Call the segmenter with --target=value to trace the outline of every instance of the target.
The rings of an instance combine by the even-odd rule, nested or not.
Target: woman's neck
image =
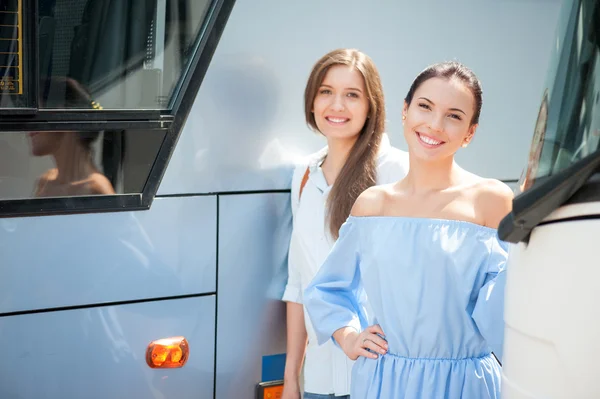
[[[91,160],[91,155],[89,151],[77,143],[77,137],[73,136],[71,137],[64,137],[63,141],[55,153],[53,154],[58,173],[57,178],[57,182],[66,184],[86,180],[90,175],[96,171]],[[73,135],[76,133],[69,133]]]
[[[460,184],[460,177],[462,170],[454,161],[454,157],[450,157],[436,161],[429,161],[409,156],[409,171],[404,181],[408,189],[415,194],[425,194],[442,191]]]
[[[328,139],[328,148],[326,157],[321,166],[321,168],[325,176],[328,185],[332,185],[334,183],[345,164],[349,154],[355,143],[356,143],[357,137],[350,139]]]

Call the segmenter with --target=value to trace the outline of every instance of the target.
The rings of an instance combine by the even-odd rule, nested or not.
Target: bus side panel
[[[0,219],[0,260],[3,275],[0,281],[0,313],[141,299],[214,292],[216,287],[216,197],[211,197],[155,199],[150,211],[139,212],[89,214],[65,216]]]
[[[211,398],[213,394],[214,370],[215,296],[211,295],[184,299],[23,315],[0,318],[0,339],[4,361],[0,362],[0,397],[4,399],[87,398],[94,399],[157,398]],[[145,356],[147,344],[154,340],[183,334],[189,342],[190,356],[186,365],[179,369],[152,369],[146,365]]]
[[[256,384],[261,382],[261,364],[262,356],[285,353],[285,304],[280,301],[287,278],[287,251],[291,228],[291,214],[289,204],[289,194],[277,193],[219,196],[219,252],[218,273],[216,398],[225,399],[252,398]],[[283,369],[278,371],[283,375]]]
[[[385,94],[389,136],[393,145],[406,149],[401,120],[403,100],[415,76],[429,64],[447,60],[460,60],[476,72],[483,84],[483,111],[474,141],[466,150],[460,150],[457,159],[460,165],[478,174],[499,179],[518,179],[527,156],[540,101],[560,5],[561,0],[529,1],[430,0],[426,2],[408,1],[378,1],[367,4],[362,0],[345,0],[342,7],[336,2],[306,0],[290,3],[278,0],[237,0],[159,189],[160,194],[286,189],[290,183],[289,167],[298,157],[317,150],[326,144],[324,138],[306,128],[303,99],[305,85],[313,64],[328,51],[342,47],[358,48],[372,57],[381,73]]]

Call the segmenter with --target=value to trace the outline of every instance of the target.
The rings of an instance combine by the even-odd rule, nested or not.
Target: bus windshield
[[[543,95],[534,131],[527,167],[520,181],[519,188],[521,192],[528,190],[580,160],[591,155],[600,150],[600,6],[597,0],[573,0],[566,3],[559,28],[559,33],[548,76],[547,88]]]

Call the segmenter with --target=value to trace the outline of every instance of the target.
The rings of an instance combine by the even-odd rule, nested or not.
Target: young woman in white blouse
[[[385,133],[385,104],[380,76],[372,60],[362,52],[352,49],[339,49],[326,54],[314,66],[305,88],[305,113],[307,125],[327,138],[327,147],[312,155],[296,169],[293,176],[291,192],[293,227],[289,256],[289,276],[283,300],[287,302],[287,347],[283,399],[299,399],[301,395],[300,375],[304,361],[304,399],[349,398],[352,361],[331,341],[319,347],[314,330],[304,312],[302,293],[317,272],[338,236],[338,230],[349,215],[356,198],[366,189],[374,185],[397,181],[406,175],[408,167],[407,154],[391,146]]]

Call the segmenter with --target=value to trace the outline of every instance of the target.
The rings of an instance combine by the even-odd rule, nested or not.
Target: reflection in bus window
[[[130,194],[142,192],[165,136],[165,130],[126,130],[122,131],[80,131],[0,132],[0,200],[46,197],[83,196],[109,194]]]
[[[160,130],[142,131],[135,130],[121,131],[78,131],[66,129],[62,131],[41,131],[17,133],[0,133],[0,199],[11,199],[35,197],[56,197],[141,193],[164,138],[165,132]],[[63,103],[72,108],[95,110],[102,109],[102,105],[91,97],[86,88],[72,78],[54,77],[48,80],[48,85],[61,90],[61,96],[49,96],[40,105],[51,107]]]
[[[195,42],[211,0],[72,0],[68,1],[52,0],[37,0],[39,13],[38,29],[39,41],[39,67],[41,83],[40,94],[42,102],[53,96],[56,101],[48,102],[46,108],[73,108],[64,97],[64,89],[48,77],[65,76],[75,80],[87,88],[91,95],[107,109],[166,109],[193,53]]]
[[[528,161],[527,168],[520,184],[520,190],[524,191],[530,188],[538,174],[538,169],[540,162],[541,153],[547,127],[548,109],[548,92],[547,89],[543,96],[542,104],[541,104],[534,130],[534,132]]]
[[[92,157],[92,143],[98,138],[99,132],[29,132],[32,155],[37,156],[51,156],[55,166],[44,173],[37,181],[34,197],[54,197],[111,194],[115,193],[111,183],[98,169],[94,164]]]
[[[546,177],[554,175],[593,153],[600,150],[600,3],[596,1],[581,1],[576,12],[576,17],[573,24],[569,26],[567,35],[556,62],[568,71],[564,76],[558,75],[555,82],[550,82],[548,98],[545,94],[536,127],[528,166],[521,188],[525,191],[537,182],[541,182]]]
[[[37,181],[34,193],[34,197],[53,197],[107,194],[115,194],[114,188],[111,183],[99,170],[95,165],[92,157],[93,153],[92,145],[98,138],[101,132],[44,131],[46,132],[32,132],[28,134],[32,155],[37,157],[48,156],[52,159],[53,167],[44,172]],[[61,84],[64,95],[59,101],[63,99],[66,104],[73,108],[79,108],[100,109],[99,104],[92,100],[86,89],[73,79],[56,77],[50,80],[56,85]],[[44,99],[42,104],[47,106],[58,100],[52,97]]]

